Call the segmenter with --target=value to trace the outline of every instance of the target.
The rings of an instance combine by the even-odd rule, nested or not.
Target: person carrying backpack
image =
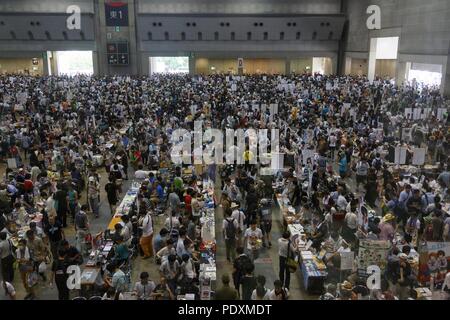
[[[237,220],[231,217],[231,209],[227,209],[225,213],[225,217],[222,228],[223,230],[223,235],[225,240],[227,261],[234,261],[236,254],[236,245],[237,235],[239,227],[239,224]]]
[[[232,272],[234,286],[237,291],[240,292],[240,286],[242,282],[242,278],[244,277],[245,271],[244,269],[246,265],[251,264],[252,264],[251,259],[244,252],[244,248],[239,246],[236,250],[238,257],[234,260],[233,265],[233,274]]]
[[[372,162],[372,167],[375,168],[376,171],[380,171],[382,169],[383,165],[383,159],[382,161],[380,153],[377,153],[375,158]]]

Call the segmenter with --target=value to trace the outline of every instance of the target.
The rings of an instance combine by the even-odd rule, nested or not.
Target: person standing
[[[82,205],[80,210],[76,213],[75,217],[75,221],[76,241],[78,251],[82,253],[83,254],[86,252],[85,239],[89,231],[89,225],[88,218],[86,212],[88,208],[88,206],[86,205]]]
[[[95,219],[99,217],[99,188],[98,183],[93,175],[92,177],[89,177],[88,194],[88,199],[90,207],[91,210],[94,215]]]
[[[52,216],[51,215],[48,219],[48,223],[45,228],[44,232],[48,237],[50,244],[50,249],[52,254],[53,260],[56,260],[58,256],[58,250],[62,240],[65,238],[64,232],[61,223]]]
[[[269,300],[288,300],[289,296],[289,291],[287,288],[283,288],[282,284],[280,280],[276,280],[274,283],[274,289],[270,292],[269,296]]]
[[[119,189],[114,178],[110,175],[109,180],[109,181],[105,186],[105,190],[107,194],[107,197],[111,213],[111,215],[114,215],[114,213],[116,206],[118,202],[119,194]]]
[[[58,184],[58,189],[54,195],[55,205],[55,207],[57,214],[58,219],[61,223],[64,229],[65,228],[67,227],[67,215],[69,208],[69,197],[65,188],[62,184]]]
[[[292,256],[296,250],[295,247],[290,240],[290,236],[291,236],[289,231],[285,231],[282,236],[278,241],[279,268],[279,278],[281,282],[282,286],[289,290],[290,284],[290,271],[287,265],[287,260],[290,255]]]
[[[147,259],[153,257],[153,245],[152,241],[153,237],[153,223],[152,218],[149,211],[148,211],[142,221],[142,235],[140,239],[140,245],[144,254],[144,255],[143,259]]]
[[[134,288],[133,294],[137,296],[138,300],[149,300],[153,298],[152,294],[154,290],[156,287],[155,283],[153,281],[149,280],[149,274],[146,272],[142,272],[140,275],[140,281],[136,282]]]
[[[234,260],[233,265],[233,274],[232,272],[234,286],[238,293],[240,292],[240,286],[242,282],[242,279],[245,273],[244,268],[247,264],[251,264],[252,263],[250,259],[244,252],[244,248],[239,246],[236,250],[238,257]]]
[[[232,203],[231,206],[232,213],[231,217],[237,221],[239,226],[239,227],[237,231],[237,236],[236,247],[241,247],[242,243],[243,233],[245,229],[245,223],[246,217],[244,213],[240,208],[240,205],[236,203]]]
[[[266,281],[266,280],[265,276],[261,275],[259,275],[256,279],[257,285],[256,289],[253,291],[251,299],[254,300],[269,300],[269,298],[270,290],[265,287]]]
[[[368,171],[370,166],[364,157],[362,157],[360,161],[359,160],[356,166],[356,191],[359,191],[359,187],[362,183],[363,187],[365,187],[367,180]]]
[[[339,158],[339,173],[341,178],[344,179],[346,178],[347,172],[347,168],[348,164],[346,154],[343,152],[339,152],[338,156]]]
[[[15,260],[12,243],[7,237],[7,232],[0,232],[0,253],[1,263],[2,279],[7,282],[12,283],[14,279],[14,264]]]
[[[56,285],[58,292],[58,300],[69,300],[70,291],[67,285],[67,278],[68,280],[67,269],[68,265],[65,259],[65,252],[63,249],[59,249],[57,255],[57,259],[54,259],[52,266],[52,273],[50,277],[50,286],[53,287],[53,281]]]
[[[27,293],[25,299],[31,298],[35,297],[34,291],[32,287],[28,285],[27,279],[29,274],[33,271],[33,264],[29,248],[27,246],[27,240],[22,238],[19,242],[18,247],[16,251],[16,258],[18,263],[18,267],[23,285]]]
[[[226,218],[223,221],[222,229],[224,238],[225,239],[226,253],[227,261],[230,262],[235,260],[236,254],[236,246],[237,234],[239,227],[238,221],[231,217],[231,209],[227,209],[225,213]]]
[[[244,237],[246,244],[248,252],[248,254],[250,257],[252,262],[258,258],[263,236],[261,229],[257,228],[257,224],[256,221],[252,221],[251,224],[250,228],[248,228],[245,232]]]
[[[222,277],[222,287],[216,291],[215,298],[215,300],[238,300],[239,295],[238,294],[237,290],[230,287],[230,278],[228,274],[224,274]]]

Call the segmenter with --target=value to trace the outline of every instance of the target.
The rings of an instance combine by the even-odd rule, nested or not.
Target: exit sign
[[[116,26],[115,28],[115,32],[120,32],[120,26]]]

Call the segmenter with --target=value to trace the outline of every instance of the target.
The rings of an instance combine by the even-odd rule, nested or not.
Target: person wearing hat
[[[394,238],[396,227],[396,219],[394,215],[390,213],[389,213],[383,217],[382,221],[379,226],[380,230],[379,239],[381,240],[385,240],[392,241]]]
[[[353,284],[350,282],[346,280],[344,282],[340,284],[339,295],[339,300],[353,300]]]
[[[399,277],[396,288],[397,290],[397,294],[400,300],[407,300],[410,296],[410,291],[412,284],[412,271],[411,266],[408,260],[408,256],[404,253],[398,253],[399,263]]]

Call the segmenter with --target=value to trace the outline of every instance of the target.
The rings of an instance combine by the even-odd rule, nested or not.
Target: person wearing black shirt
[[[59,185],[57,191],[54,196],[54,199],[57,204],[57,216],[63,227],[66,228],[67,226],[67,215],[69,206],[68,201],[69,203],[69,198],[67,193],[64,189],[62,185]]]
[[[105,186],[105,190],[107,194],[107,197],[111,212],[112,216],[114,214],[115,206],[116,206],[118,201],[119,189],[112,176],[109,177],[109,181]]]
[[[58,300],[69,300],[70,293],[69,289],[67,285],[67,278],[68,280],[67,269],[68,265],[65,259],[65,254],[67,253],[63,250],[61,248],[58,252],[58,258],[53,261],[52,267],[52,271],[50,285],[51,286],[53,285],[53,281],[55,282],[58,292]]]
[[[312,246],[314,248],[318,251],[320,251],[320,248],[323,241],[324,241],[328,234],[328,227],[326,222],[322,217],[321,219],[322,221],[318,224],[314,233],[310,237],[313,243]]]
[[[244,248],[240,247],[239,246],[236,250],[238,257],[234,260],[233,267],[233,281],[235,288],[238,292],[239,294],[240,290],[240,285],[245,272],[244,269],[246,265],[251,264],[252,264],[250,258],[245,254],[244,253]]]
[[[242,300],[251,300],[251,296],[257,285],[256,280],[253,274],[254,268],[255,268],[253,264],[248,264],[244,267],[245,273],[245,274],[243,278],[242,279]]]
[[[65,238],[63,229],[61,223],[52,216],[48,218],[48,223],[45,227],[44,231],[48,238],[49,239],[51,252],[52,252],[53,260],[56,260],[58,251],[60,245],[62,240]]]
[[[63,240],[61,244],[61,246],[65,253],[65,259],[68,264],[68,265],[72,265],[76,264],[77,265],[81,265],[83,262],[83,258],[78,249],[73,246],[70,245],[67,240]]]

